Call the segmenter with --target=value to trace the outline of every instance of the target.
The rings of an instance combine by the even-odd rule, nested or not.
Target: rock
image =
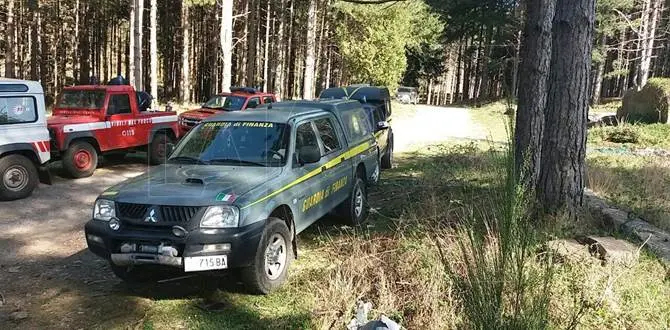
[[[14,267],[9,267],[7,271],[10,273],[16,273],[20,272],[20,266],[12,266]]]
[[[558,240],[553,240],[546,243],[547,248],[552,251],[561,259],[565,259],[576,262],[580,262],[593,258],[587,246],[580,243],[573,239],[556,239]]]
[[[19,321],[28,318],[28,313],[24,311],[18,311],[10,314],[10,319],[14,320],[15,321]]]
[[[614,238],[615,237],[598,237],[590,236],[585,239],[589,242],[589,247],[591,251],[607,262],[627,265],[636,262],[639,256],[639,248],[633,244],[627,241]]]

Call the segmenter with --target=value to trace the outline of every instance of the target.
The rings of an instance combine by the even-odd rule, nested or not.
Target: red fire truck
[[[176,111],[150,111],[151,96],[144,92],[137,92],[130,85],[86,85],[65,88],[53,110],[52,116],[48,118],[48,129],[50,134],[52,158],[62,159],[64,170],[73,178],[80,178],[92,175],[98,164],[98,156],[113,151],[118,154],[133,151],[146,151],[150,164],[161,164],[166,158],[166,145],[177,140],[179,136]]]

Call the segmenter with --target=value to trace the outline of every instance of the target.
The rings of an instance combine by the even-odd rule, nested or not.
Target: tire
[[[161,279],[158,274],[156,270],[146,266],[134,266],[130,267],[126,266],[117,266],[110,262],[110,266],[114,274],[120,279],[126,283],[132,285],[151,283],[155,282]]]
[[[73,178],[82,178],[91,176],[97,167],[98,163],[98,155],[96,150],[90,143],[83,141],[77,141],[72,143],[63,155],[63,166],[68,175]]]
[[[161,133],[154,134],[154,136],[149,146],[148,154],[149,160],[150,165],[159,165],[164,163],[168,155],[167,156],[166,144],[173,143],[172,138],[165,134]]]
[[[381,168],[384,169],[391,169],[393,166],[393,140],[392,136],[390,136],[388,144],[387,151],[381,159]]]
[[[347,225],[358,226],[362,224],[366,219],[368,214],[367,188],[364,181],[359,177],[356,177],[352,190],[348,198],[339,207],[338,213]]]
[[[34,163],[24,155],[12,154],[0,159],[0,200],[6,201],[20,199],[30,196],[32,192],[38,184],[39,180],[39,175]]]
[[[255,294],[265,295],[270,293],[280,287],[286,280],[288,276],[288,271],[294,255],[291,232],[283,220],[276,218],[270,218],[264,230],[258,247],[252,265],[242,269],[240,273],[242,279],[249,291]],[[279,263],[266,265],[266,256],[268,252],[277,254],[273,256]]]

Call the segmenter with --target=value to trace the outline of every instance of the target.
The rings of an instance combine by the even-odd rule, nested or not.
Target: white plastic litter
[[[399,324],[390,319],[384,315],[381,316],[379,320],[368,321],[368,315],[371,310],[373,305],[369,302],[365,303],[362,301],[358,301],[356,311],[356,317],[351,320],[347,326],[347,330],[400,330],[401,328]]]

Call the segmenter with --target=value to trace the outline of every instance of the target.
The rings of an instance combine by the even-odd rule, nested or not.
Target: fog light
[[[203,245],[202,251],[205,252],[229,252],[231,249],[231,244],[227,243],[223,243],[225,244],[207,244]]]
[[[87,235],[87,239],[92,242],[95,242],[100,244],[104,244],[103,240],[102,238],[98,236],[92,235],[88,234],[90,235]]]
[[[179,237],[183,237],[186,236],[187,232],[183,227],[179,226],[173,226],[172,228],[172,232],[175,236]]]
[[[120,226],[120,223],[118,219],[114,218],[113,218],[109,221],[109,225],[110,229],[115,230],[113,231],[119,230]]]

